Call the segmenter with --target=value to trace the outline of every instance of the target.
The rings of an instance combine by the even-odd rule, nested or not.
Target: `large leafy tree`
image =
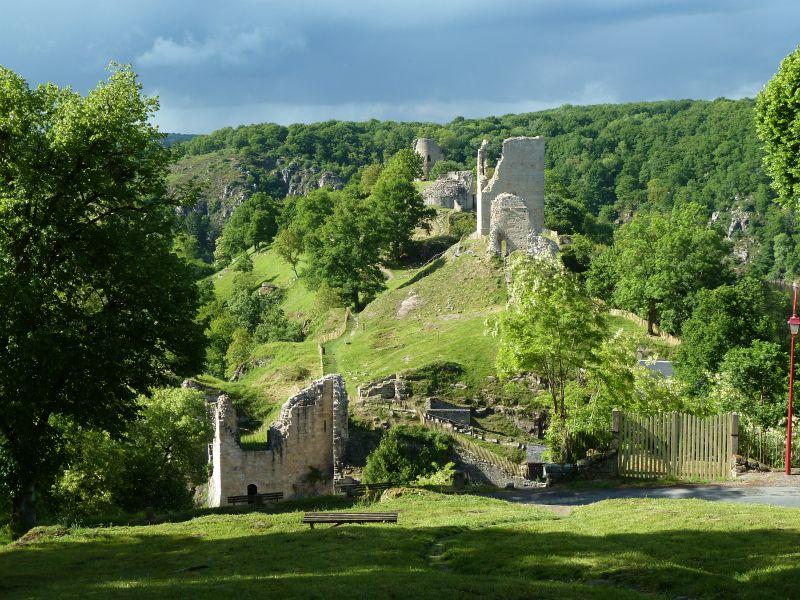
[[[383,288],[385,278],[380,268],[381,235],[376,216],[368,203],[344,193],[338,193],[334,211],[325,221],[323,225],[305,238],[308,254],[308,266],[304,273],[312,285],[326,285],[344,302],[359,310]]]
[[[578,381],[581,371],[598,363],[598,350],[605,337],[605,324],[599,305],[589,297],[576,275],[567,272],[561,263],[547,259],[514,256],[511,266],[512,281],[509,291],[509,301],[506,310],[500,315],[497,325],[500,342],[497,358],[498,371],[505,377],[524,372],[536,373],[545,381],[552,400],[553,412],[557,420],[555,427],[562,432],[565,455],[569,458],[571,447],[567,426],[568,410],[567,394],[569,383]]]
[[[758,135],[764,143],[764,163],[767,173],[772,177],[772,184],[782,202],[788,206],[798,206],[800,202],[800,91],[800,46],[782,61],[779,70],[758,95],[756,101],[756,128]]]
[[[696,204],[688,203],[675,207],[671,212],[645,211],[636,214],[630,222],[619,228],[614,237],[614,244],[590,272],[590,289],[604,290],[613,282],[612,300],[619,307],[642,314],[648,320],[648,330],[652,335],[655,322],[670,332],[679,332],[682,324],[691,314],[695,295],[700,289],[713,288],[730,281],[733,275],[729,247],[721,232],[709,225],[704,209]]]
[[[688,384],[695,393],[706,391],[712,374],[716,371],[727,352],[733,348],[749,346],[753,340],[777,341],[776,320],[771,317],[770,297],[772,293],[765,283],[749,275],[733,285],[724,285],[712,290],[702,290],[697,294],[696,305],[691,317],[683,325],[682,342],[677,352],[676,363],[676,374]]]
[[[0,66],[0,348],[0,480],[13,498],[12,525],[17,532],[36,524],[35,494],[57,472],[59,441],[54,422],[64,417],[79,425],[116,431],[136,413],[136,394],[166,380],[171,372],[193,372],[202,364],[202,329],[194,322],[199,294],[188,269],[173,252],[174,203],[165,194],[164,182],[171,154],[161,146],[158,130],[147,121],[157,108],[157,100],[143,97],[134,73],[127,67],[116,67],[108,79],[84,97],[68,88],[48,84],[31,89],[21,77]]]
[[[390,259],[397,261],[406,252],[414,231],[418,227],[429,229],[428,221],[436,214],[433,209],[425,206],[421,195],[414,185],[413,180],[421,174],[421,157],[410,150],[402,150],[389,160],[371,191],[370,201],[378,218],[378,226],[384,241],[388,248]]]

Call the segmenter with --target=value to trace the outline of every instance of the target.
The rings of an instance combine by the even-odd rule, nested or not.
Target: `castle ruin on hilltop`
[[[208,506],[213,507],[225,506],[229,496],[252,495],[261,493],[282,492],[284,498],[332,493],[334,482],[339,479],[343,467],[348,434],[348,400],[343,379],[338,375],[328,375],[316,381],[284,403],[278,420],[269,427],[265,449],[246,450],[241,447],[237,412],[229,397],[223,394],[211,405],[215,434],[210,449],[211,472],[208,487]]]
[[[554,255],[558,253],[557,233],[544,228],[544,173],[545,141],[543,137],[510,137],[503,141],[501,156],[490,177],[487,161],[488,141],[484,139],[477,154],[477,178],[473,178],[471,171],[456,171],[443,174],[423,191],[424,204],[458,210],[477,210],[476,236],[489,236],[489,249],[497,255],[506,255],[521,248],[531,255]],[[444,158],[440,149],[433,139],[419,138],[414,141],[414,150],[423,157],[426,177],[435,162]]]
[[[429,138],[418,138],[413,141],[413,148],[414,152],[421,156],[423,161],[423,175],[426,179],[435,163],[444,159],[443,153],[436,140]]]

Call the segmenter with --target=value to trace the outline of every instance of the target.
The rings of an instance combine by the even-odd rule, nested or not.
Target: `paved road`
[[[495,496],[511,502],[558,506],[576,506],[589,504],[607,499],[636,498],[698,499],[715,501],[765,504],[796,508],[800,508],[800,487],[794,486],[757,487],[753,486],[739,487],[715,485],[654,488],[622,488],[579,490],[563,490],[558,488],[545,490],[518,490]]]

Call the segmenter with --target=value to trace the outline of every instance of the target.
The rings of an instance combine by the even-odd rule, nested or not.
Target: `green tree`
[[[303,235],[298,231],[296,227],[290,225],[285,229],[281,230],[274,239],[273,247],[278,256],[290,265],[295,276],[299,278],[297,267],[305,248]]]
[[[433,209],[425,206],[421,195],[414,185],[413,180],[418,172],[417,168],[421,162],[420,156],[409,150],[402,150],[392,157],[374,185],[369,200],[378,219],[378,226],[392,260],[398,261],[406,251],[417,226],[429,231],[430,227],[428,221],[436,214]]]
[[[563,450],[568,460],[571,453],[571,442],[567,424],[568,413],[567,392],[568,384],[577,380],[582,370],[596,363],[598,349],[605,336],[605,324],[600,308],[588,295],[576,276],[568,272],[560,262],[515,255],[512,259],[508,306],[498,319],[496,331],[500,338],[497,360],[498,371],[504,378],[524,372],[536,373],[544,380],[551,398],[556,421],[554,425],[563,435]]]
[[[137,511],[147,507],[164,510],[187,508],[192,505],[193,489],[207,481],[207,442],[214,433],[207,415],[204,396],[200,392],[187,389],[162,388],[138,398],[139,416],[127,426],[122,439],[115,439],[105,431],[80,428],[68,421],[62,428],[67,468],[59,477],[52,490],[55,511],[63,518],[76,518],[101,515],[107,516],[122,511]]]
[[[444,174],[453,171],[465,171],[466,169],[462,163],[450,160],[440,160],[434,164],[428,175],[428,180],[434,181]]]
[[[124,456],[122,484],[117,492],[117,502],[126,511],[140,510],[148,506],[161,510],[191,508],[194,489],[207,481],[207,443],[213,436],[213,429],[208,416],[204,395],[198,391],[186,389],[164,388],[139,397],[138,402],[140,409],[139,417],[128,426],[123,439]]]
[[[254,345],[252,335],[248,329],[244,327],[239,327],[233,331],[231,342],[226,352],[225,359],[225,376],[229,378],[233,377],[242,365],[249,362]]]
[[[200,326],[194,323],[199,295],[190,271],[172,251],[175,201],[166,196],[164,183],[171,155],[160,143],[161,135],[148,121],[157,108],[157,100],[144,98],[134,73],[128,67],[116,67],[108,79],[84,97],[68,88],[47,84],[31,90],[22,78],[0,67],[0,334],[3,358],[0,362],[0,480],[13,498],[12,527],[18,533],[36,524],[36,491],[49,484],[59,468],[58,431],[52,424],[61,417],[82,426],[102,428],[113,433],[137,413],[136,394],[168,378],[171,372],[191,374],[199,370],[204,345]]]
[[[695,307],[690,318],[684,323],[682,331],[682,342],[677,351],[675,366],[676,375],[688,384],[695,395],[707,389],[713,374],[728,351],[736,347],[747,347],[753,340],[776,341],[778,335],[775,322],[770,315],[770,290],[765,283],[753,277],[746,277],[732,285],[724,285],[711,290],[700,290],[697,295]]]
[[[797,207],[800,202],[800,96],[797,91],[800,86],[800,45],[783,60],[778,71],[758,95],[756,101],[755,119],[757,132],[764,145],[764,165],[781,202],[787,206]]]
[[[679,332],[683,323],[691,313],[695,295],[700,289],[716,287],[733,279],[729,245],[719,230],[709,227],[704,210],[696,203],[676,207],[668,213],[652,211],[638,212],[631,221],[618,229],[614,237],[614,244],[590,272],[590,288],[601,290],[609,285],[609,280],[615,282],[611,300],[619,307],[642,314],[648,320],[648,331],[652,336],[654,324],[659,323],[666,331]]]
[[[378,292],[383,289],[385,277],[380,269],[381,234],[375,214],[368,203],[346,195],[340,195],[334,211],[321,227],[306,238],[306,246],[309,252],[308,267],[305,273],[311,283],[318,286],[324,284],[344,302],[359,310]]]
[[[396,425],[384,434],[378,446],[368,457],[363,473],[363,478],[366,483],[380,483],[389,481],[397,484],[410,483],[421,477],[430,476],[448,463],[451,445],[449,437],[442,433],[430,431],[420,426]]]
[[[718,376],[710,395],[717,401],[720,409],[724,411],[735,411],[745,416],[747,420],[766,428],[775,427],[786,420],[786,400],[788,393],[788,357],[776,343],[754,340],[750,346],[732,348],[726,353],[719,366]]]

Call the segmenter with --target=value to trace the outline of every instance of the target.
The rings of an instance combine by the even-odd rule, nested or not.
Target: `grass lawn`
[[[610,331],[621,329],[626,333],[636,337],[640,346],[647,349],[660,360],[672,360],[677,350],[677,346],[672,346],[664,340],[656,336],[651,336],[647,334],[646,328],[626,318],[619,316],[608,315],[607,318]]]
[[[484,241],[472,241],[464,246],[468,250],[456,258],[447,256],[427,275],[416,281],[405,273],[406,283],[389,288],[358,315],[356,328],[346,335],[326,345],[326,371],[342,373],[346,380],[349,394],[354,394],[356,386],[394,372],[421,367],[434,362],[445,361],[457,362],[464,366],[470,380],[465,382],[477,387],[487,375],[494,374],[494,361],[498,340],[485,334],[485,320],[499,312],[506,301],[500,264],[486,255]]]
[[[210,598],[247,597],[360,598],[364,597],[419,598],[479,597],[484,598],[796,598],[800,573],[800,511],[764,506],[669,500],[613,500],[579,508],[568,517],[559,519],[550,511],[473,496],[449,496],[419,490],[358,509],[399,512],[398,525],[350,525],[310,529],[300,523],[302,512],[207,515],[180,523],[137,527],[54,529],[31,542],[10,544],[0,550],[0,594],[5,598]]]

